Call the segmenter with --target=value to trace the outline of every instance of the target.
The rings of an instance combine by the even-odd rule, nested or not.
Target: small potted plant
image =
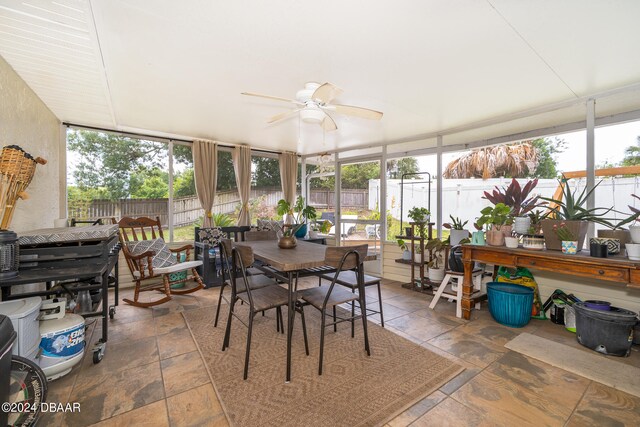
[[[416,224],[421,224],[423,225],[429,222],[430,218],[430,212],[428,209],[420,207],[412,207],[408,213],[408,217],[413,220]]]
[[[428,268],[428,277],[431,282],[439,283],[443,280],[445,272],[444,269],[444,255],[446,244],[438,238],[430,239],[425,246],[425,250],[429,252],[430,256],[427,264]]]
[[[451,246],[459,244],[461,240],[469,238],[469,231],[464,229],[464,228],[468,221],[462,222],[461,218],[450,216],[451,222],[443,224],[443,227],[450,230],[450,236],[449,238]]]
[[[526,233],[523,237],[523,248],[533,250],[543,250],[545,247],[545,242],[544,237],[542,234],[542,230],[541,221],[547,217],[548,213],[545,213],[540,210],[536,210],[528,213],[529,221],[530,225]]]
[[[481,210],[482,216],[478,219],[477,223],[479,226],[490,227],[486,232],[486,239],[488,245],[495,246],[503,246],[505,242],[505,235],[502,227],[508,224],[511,219],[511,208],[502,203],[498,203],[493,207],[487,207]]]
[[[397,243],[398,245],[403,252],[402,257],[402,259],[407,261],[411,261],[411,251],[408,245],[404,240],[398,238]]]
[[[545,204],[545,202],[540,203],[540,197],[536,195],[530,197],[532,190],[536,187],[538,180],[536,179],[528,181],[523,187],[514,177],[509,186],[500,188],[497,185],[492,192],[485,191],[483,197],[495,204],[502,203],[511,208],[511,213],[514,220],[514,231],[519,234],[526,234],[529,227],[531,219],[528,214],[534,209]]]
[[[553,224],[553,231],[557,236],[561,242],[562,252],[566,254],[576,254],[578,246],[577,235],[571,230],[567,227],[566,223],[562,222],[558,224]]]

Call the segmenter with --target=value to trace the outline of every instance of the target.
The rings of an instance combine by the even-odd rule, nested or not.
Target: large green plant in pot
[[[558,226],[561,223],[565,223],[566,227],[570,232],[578,237],[578,247],[580,251],[583,246],[588,227],[588,223],[592,222],[604,225],[610,228],[614,228],[606,216],[614,208],[603,208],[599,207],[589,208],[586,207],[587,201],[590,196],[602,181],[598,182],[593,188],[589,190],[585,187],[580,191],[576,188],[573,192],[564,179],[563,181],[559,181],[562,189],[562,200],[544,197],[541,199],[551,202],[549,217],[541,222],[546,248],[550,250],[561,250],[561,241],[553,230],[554,225]]]
[[[277,214],[282,215],[286,223],[288,215],[288,218],[293,220],[293,224],[287,224],[286,228],[290,228],[295,236],[302,239],[307,233],[307,220],[315,220],[317,217],[316,209],[314,207],[305,205],[305,200],[302,196],[298,196],[294,205],[289,203],[284,199],[279,200],[276,207]]]

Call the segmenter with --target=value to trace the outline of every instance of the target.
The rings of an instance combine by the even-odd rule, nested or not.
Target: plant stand
[[[402,285],[405,288],[411,289],[415,291],[424,292],[431,291],[433,284],[425,275],[425,265],[429,260],[425,258],[425,240],[432,240],[433,226],[435,223],[430,222],[422,225],[427,228],[427,238],[420,237],[417,232],[421,224],[411,222],[411,236],[396,236],[397,239],[401,239],[410,242],[411,252],[411,260],[406,260],[399,258],[394,261],[398,263],[411,265],[411,281]],[[416,243],[420,248],[419,261],[416,261]]]

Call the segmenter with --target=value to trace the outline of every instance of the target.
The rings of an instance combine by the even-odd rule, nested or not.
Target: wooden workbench
[[[525,249],[510,249],[503,246],[481,246],[468,244],[462,246],[464,271],[462,307],[464,319],[470,319],[471,311],[474,304],[471,297],[472,293],[472,286],[471,273],[475,262],[479,262],[508,267],[523,267],[534,270],[548,271],[563,274],[625,284],[629,287],[640,288],[640,261],[632,261],[621,255],[604,258],[591,257],[587,250],[574,255],[563,254],[561,251],[547,250],[538,251]]]

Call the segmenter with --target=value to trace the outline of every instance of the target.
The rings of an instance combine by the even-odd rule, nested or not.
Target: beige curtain
[[[233,149],[232,156],[236,181],[241,202],[241,207],[238,219],[238,226],[246,226],[250,225],[251,221],[249,209],[249,204],[251,181],[251,149],[247,146],[238,146]]]
[[[193,143],[192,153],[194,169],[195,184],[198,198],[205,213],[203,227],[209,227],[213,226],[212,219],[212,209],[216,192],[217,178],[217,144],[211,141],[201,140],[195,140]]]
[[[291,206],[295,203],[297,182],[298,162],[298,156],[294,153],[283,153],[279,155],[279,168],[281,180],[281,184],[284,198]],[[285,217],[285,221],[289,220]]]

